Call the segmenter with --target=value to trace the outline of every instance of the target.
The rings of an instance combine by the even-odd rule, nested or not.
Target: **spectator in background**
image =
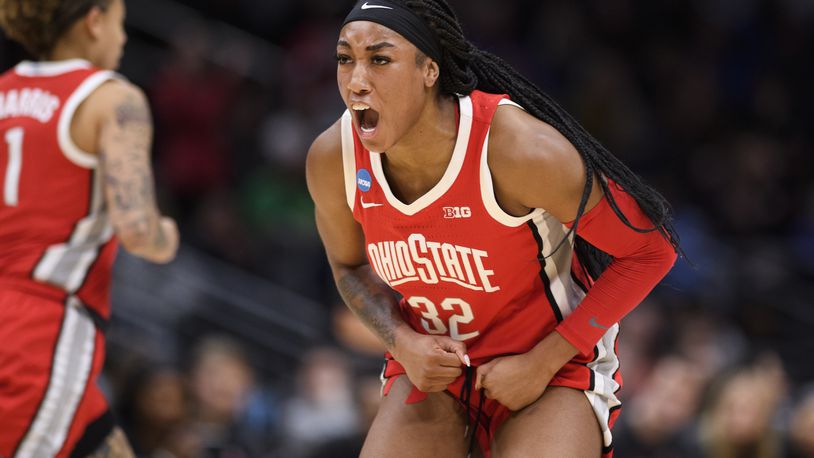
[[[243,348],[233,339],[221,336],[209,336],[203,338],[195,348],[189,373],[193,402],[192,420],[193,430],[203,442],[204,456],[211,458],[235,458],[255,456],[271,448],[277,438],[274,408],[256,385],[254,370]]]
[[[778,408],[785,395],[785,375],[778,359],[772,355],[760,357],[756,363],[736,369],[733,373],[720,379],[712,389],[711,396],[701,415],[699,426],[699,438],[704,457],[711,458],[778,458],[782,456],[782,437],[774,422],[778,412]]]
[[[123,396],[118,406],[118,411],[122,419],[123,427],[130,438],[135,452],[137,456],[156,457],[166,450],[175,448],[176,435],[188,419],[189,405],[189,393],[182,374],[171,366],[158,366],[156,367],[145,367],[130,375],[124,383]]]
[[[626,413],[622,417],[614,451],[624,458],[693,458],[698,455],[692,444],[692,430],[707,378],[697,364],[677,355],[669,355],[660,359],[642,388],[630,402]]]
[[[358,434],[361,426],[360,416],[355,403],[353,379],[346,357],[336,349],[326,347],[311,350],[304,358],[298,374],[296,392],[294,396],[288,400],[285,406],[285,436],[289,443],[288,452],[295,455],[306,453],[328,441],[344,438]]]
[[[810,458],[814,457],[814,387],[810,387],[799,399],[792,414],[788,430],[788,458]]]

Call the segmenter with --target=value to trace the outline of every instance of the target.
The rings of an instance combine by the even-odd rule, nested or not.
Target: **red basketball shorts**
[[[603,437],[602,458],[613,458],[613,449],[610,431],[619,413],[619,403],[615,396],[608,397],[600,395],[595,386],[595,379],[581,380],[581,371],[578,364],[568,363],[552,380],[550,385],[568,387],[584,391],[590,402],[599,422]],[[462,403],[469,415],[468,424],[476,428],[476,440],[485,457],[490,458],[490,445],[498,428],[509,418],[511,411],[498,402],[484,397],[481,406],[480,392],[473,387],[470,389],[468,406]],[[406,373],[402,365],[387,354],[382,376],[383,386],[382,394],[386,396],[395,380]],[[466,388],[465,376],[463,374],[447,387],[447,392],[461,403],[461,395]],[[409,404],[423,401],[427,396],[414,387],[405,402]]]
[[[100,419],[110,418],[107,403],[96,382],[103,365],[104,355],[104,340],[89,313],[75,297],[69,297],[64,303],[11,289],[0,289],[0,456],[25,458],[68,457],[81,441],[87,443],[85,436],[93,429],[98,436]]]

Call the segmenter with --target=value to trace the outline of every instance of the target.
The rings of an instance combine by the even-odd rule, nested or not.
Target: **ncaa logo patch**
[[[365,169],[361,169],[357,172],[356,181],[357,185],[359,189],[363,192],[367,192],[370,190],[372,183],[372,179],[370,173]]]

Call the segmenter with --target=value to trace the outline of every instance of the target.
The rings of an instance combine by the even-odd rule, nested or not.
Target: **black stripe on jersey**
[[[84,458],[94,453],[100,447],[115,428],[115,420],[109,408],[104,414],[89,424],[71,453],[70,458]]]
[[[590,378],[588,391],[594,391],[595,387],[595,379],[596,375],[594,370],[590,368],[588,368],[589,370]]]
[[[572,279],[575,283],[583,292],[587,294],[588,293],[588,289],[573,271],[571,271],[571,277]]]
[[[617,345],[620,332],[617,332],[613,343],[612,350],[617,360],[617,367],[612,375],[612,379],[617,382],[618,386],[614,393],[615,395],[621,388],[621,383],[617,380],[617,376],[621,368],[621,362],[620,362],[617,350]]]
[[[608,425],[610,428],[610,419],[613,413],[617,410],[621,409],[621,404],[609,408],[608,421]],[[602,453],[605,454],[609,453],[613,450],[614,446],[613,441],[611,441],[611,443],[607,446],[603,445],[602,449]]]
[[[60,324],[60,328],[56,336],[51,353],[51,364],[48,373],[48,381],[45,385],[43,393],[39,403],[32,415],[25,433],[21,435],[10,456],[14,458],[19,448],[27,437],[41,409],[51,384],[57,351],[61,336],[64,330],[67,314],[68,301],[70,297],[65,299],[62,320]]]
[[[104,334],[105,334],[109,325],[109,321],[104,318],[99,313],[80,301],[83,307],[83,310],[88,313],[97,330]]]
[[[537,243],[538,249],[536,256],[540,265],[540,277],[543,282],[546,296],[558,323],[563,321],[563,317],[559,307],[551,291],[550,280],[547,276],[545,271],[546,261],[544,254],[544,248],[543,241],[537,227],[531,219],[527,224],[529,227],[534,238]]]

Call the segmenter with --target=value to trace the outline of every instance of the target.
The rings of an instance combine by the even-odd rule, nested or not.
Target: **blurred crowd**
[[[806,165],[814,148],[814,2],[803,0],[505,0],[451,0],[472,42],[505,58],[568,109],[592,133],[672,202],[685,257],[646,301],[622,322],[619,350],[624,380],[623,411],[614,433],[616,455],[623,458],[736,457],[814,457],[814,367],[808,362],[814,347],[814,170]],[[332,53],[342,19],[353,2],[332,0],[131,0],[130,42],[121,71],[148,91],[156,122],[155,163],[162,207],[178,218],[185,244],[323,305],[324,335],[304,347],[289,379],[276,379],[258,368],[258,353],[240,335],[218,333],[217,328],[185,337],[183,357],[170,359],[120,348],[111,354],[106,387],[140,457],[356,457],[379,400],[378,372],[381,348],[339,302],[313,222],[313,207],[304,184],[304,157],[310,142],[342,113]],[[187,18],[159,35],[138,17],[148,7]],[[0,40],[0,62],[4,70],[24,56],[19,48]]]

